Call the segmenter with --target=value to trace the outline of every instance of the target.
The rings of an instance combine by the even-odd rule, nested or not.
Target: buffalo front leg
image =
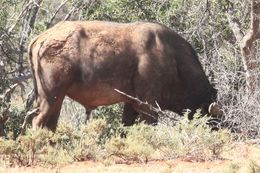
[[[124,106],[122,121],[123,125],[126,126],[130,126],[134,124],[137,117],[138,116],[138,112],[134,109],[132,105],[128,103],[127,102]]]

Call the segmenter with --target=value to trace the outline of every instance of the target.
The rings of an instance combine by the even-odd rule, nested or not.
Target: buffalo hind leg
[[[42,92],[39,92],[38,101],[39,110],[39,114],[33,118],[32,125],[33,125],[33,129],[39,128],[43,128],[45,127],[50,130],[55,131],[57,126],[58,118],[59,117],[62,103],[65,96],[64,92],[62,92],[62,90],[55,89],[54,91],[49,89],[44,91],[41,89]]]
[[[50,130],[55,131],[57,126],[58,118],[59,117],[62,104],[64,97],[64,95],[63,95],[56,98],[51,101],[47,97],[39,98],[39,113],[38,115],[34,117],[32,124],[34,129],[39,128],[43,128],[45,127]]]
[[[63,96],[58,99],[60,100],[57,100],[54,107],[55,107],[53,111],[50,115],[46,125],[47,128],[53,131],[55,131],[57,127],[58,121],[58,120],[60,113],[64,97],[65,96]]]

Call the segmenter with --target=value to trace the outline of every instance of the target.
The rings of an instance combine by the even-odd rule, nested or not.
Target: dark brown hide
[[[44,32],[31,42],[29,47],[30,61],[34,75],[38,97],[39,113],[33,120],[34,127],[46,127],[52,130],[56,129],[57,122],[63,100],[66,95],[80,103],[90,110],[101,105],[108,105],[120,102],[125,102],[125,106],[123,114],[123,123],[126,125],[132,125],[137,117],[138,112],[149,112],[149,110],[143,110],[133,101],[113,89],[117,89],[129,95],[136,97],[153,105],[159,104],[162,109],[168,109],[181,114],[184,109],[188,108],[194,110],[201,107],[207,109],[209,105],[216,97],[216,92],[210,84],[203,70],[196,54],[190,44],[176,33],[168,28],[160,24],[140,22],[127,24],[96,21],[81,22],[77,21],[71,22],[67,21],[58,24],[52,28]],[[146,119],[148,123],[155,123],[157,120],[148,116]]]

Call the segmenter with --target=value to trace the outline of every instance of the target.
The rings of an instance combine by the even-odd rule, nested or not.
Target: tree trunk
[[[246,33],[245,35],[241,29],[238,19],[233,18],[232,13],[233,9],[232,9],[228,11],[227,16],[231,29],[232,29],[240,48],[241,53],[242,57],[243,66],[245,71],[246,77],[246,84],[247,90],[249,94],[255,93],[258,83],[257,78],[257,74],[256,76],[257,71],[256,66],[257,68],[256,54],[254,42],[259,38],[259,34],[260,14],[260,4],[259,0],[251,0],[250,23],[250,27]]]

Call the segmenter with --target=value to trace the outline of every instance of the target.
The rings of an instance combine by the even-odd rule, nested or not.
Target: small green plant
[[[242,170],[246,173],[260,173],[260,167],[254,160],[250,160],[247,164],[245,168],[245,170]]]
[[[223,173],[237,173],[240,168],[240,167],[238,163],[230,163],[228,166],[223,169]]]
[[[93,114],[93,119],[100,119],[100,118],[104,119],[107,123],[107,127],[106,131],[105,131],[102,139],[106,140],[113,136],[114,136],[123,131],[123,126],[121,122],[121,116],[123,109],[123,105],[121,104],[113,104],[115,105],[106,106],[102,106],[95,110]]]
[[[154,133],[152,132],[156,129],[152,126],[150,126],[143,123],[127,128],[127,136],[126,138],[122,138],[118,136],[113,137],[108,141],[106,145],[106,149],[108,153],[109,156],[116,156],[121,158],[125,161],[128,162],[130,161],[145,162],[148,160],[155,150],[155,149],[152,144],[151,146],[150,140],[151,140]]]
[[[97,120],[92,120],[86,125],[82,125],[78,133],[78,140],[75,140],[73,146],[74,144],[74,149],[73,153],[72,153],[75,160],[79,161],[93,159],[91,160],[96,160],[102,153],[102,139],[108,127],[106,126],[108,126],[105,120],[103,119],[95,119]]]
[[[12,108],[10,111],[10,113],[8,117],[8,120],[6,121],[4,129],[6,134],[6,137],[15,139],[16,138],[17,138],[20,132],[21,125],[23,122],[25,116],[25,112],[23,111],[21,111],[16,108]]]

